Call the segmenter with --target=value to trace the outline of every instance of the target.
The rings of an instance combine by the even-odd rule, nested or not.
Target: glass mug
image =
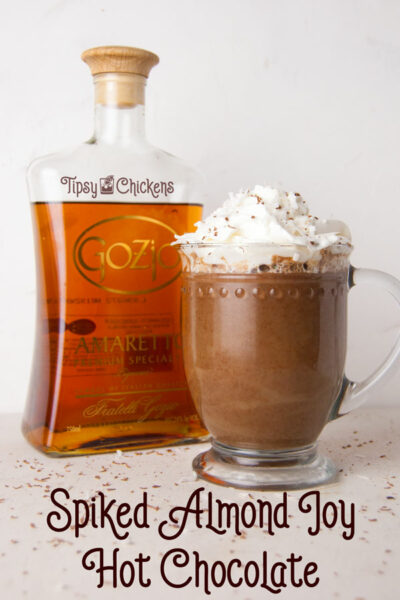
[[[309,273],[307,263],[298,266],[292,262],[294,272],[274,272],[274,265],[261,264],[250,273],[228,270],[223,260],[215,259],[218,264],[207,265],[197,257],[210,253],[222,257],[228,250],[226,244],[177,244],[182,260],[182,325],[184,365],[189,388],[200,416],[211,435],[212,448],[195,457],[192,467],[200,477],[215,483],[247,489],[296,489],[317,486],[332,481],[336,475],[336,468],[330,460],[317,452],[317,439],[326,423],[349,412],[364,402],[369,392],[397,363],[400,352],[400,338],[382,365],[363,382],[351,382],[344,373],[346,351],[348,291],[360,282],[384,287],[400,304],[400,282],[393,277],[380,271],[351,267],[348,254],[329,255],[336,266]],[[271,255],[271,245],[252,243],[229,247],[230,252],[243,253],[250,250],[261,257],[267,252]],[[272,254],[291,256],[297,248],[274,247]]]

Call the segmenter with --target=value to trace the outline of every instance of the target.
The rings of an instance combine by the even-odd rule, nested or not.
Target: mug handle
[[[399,362],[400,354],[400,335],[399,335],[391,351],[383,362],[372,374],[362,381],[358,382],[351,381],[345,375],[343,380],[340,392],[330,414],[329,421],[333,420],[344,415],[363,404],[367,399],[371,390],[385,379],[390,374],[394,371]],[[359,284],[370,284],[380,286],[390,293],[397,301],[400,306],[400,281],[388,274],[381,271],[372,269],[356,268],[351,266],[349,272],[349,289]]]

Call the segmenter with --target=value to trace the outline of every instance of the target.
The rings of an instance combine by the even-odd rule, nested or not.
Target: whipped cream
[[[300,194],[266,186],[256,185],[253,189],[231,194],[223,204],[204,220],[196,223],[197,231],[176,237],[176,243],[190,246],[200,244],[189,251],[207,264],[224,263],[233,269],[240,263],[247,269],[255,268],[261,264],[268,265],[276,261],[277,257],[303,263],[308,261],[319,262],[324,254],[348,254],[352,249],[350,231],[344,223],[334,220],[322,220],[311,215],[307,204]],[[183,248],[186,254],[189,248]]]

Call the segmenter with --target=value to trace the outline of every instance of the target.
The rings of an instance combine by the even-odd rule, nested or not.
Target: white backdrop
[[[206,212],[223,202],[228,191],[261,183],[278,184],[302,193],[317,216],[342,218],[351,226],[355,246],[354,265],[385,269],[400,278],[400,1],[394,0],[145,0],[17,0],[7,3],[3,0],[0,9],[1,82],[0,107],[1,130],[0,169],[2,183],[0,332],[1,338],[1,385],[0,410],[20,411],[24,403],[29,377],[34,330],[35,278],[30,215],[24,177],[26,165],[35,157],[87,139],[91,135],[93,94],[89,70],[80,60],[81,51],[92,46],[108,44],[140,46],[158,53],[162,61],[151,75],[148,86],[147,129],[151,141],[197,166],[207,178],[209,193]],[[389,349],[400,329],[400,314],[394,301],[383,292],[365,287],[351,292],[348,369],[350,377],[364,377]],[[370,404],[395,403],[400,393],[400,372],[370,400]]]

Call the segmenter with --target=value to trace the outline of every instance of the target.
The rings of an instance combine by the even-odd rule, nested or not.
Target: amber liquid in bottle
[[[176,249],[170,246],[174,232],[187,231],[201,216],[201,206],[183,204],[43,203],[33,204],[33,213],[38,271],[37,332],[30,400],[25,418],[24,431],[30,442],[49,453],[94,453],[116,448],[134,448],[158,446],[202,439],[207,434],[198,417],[188,390],[183,369],[180,333],[180,260]]]

